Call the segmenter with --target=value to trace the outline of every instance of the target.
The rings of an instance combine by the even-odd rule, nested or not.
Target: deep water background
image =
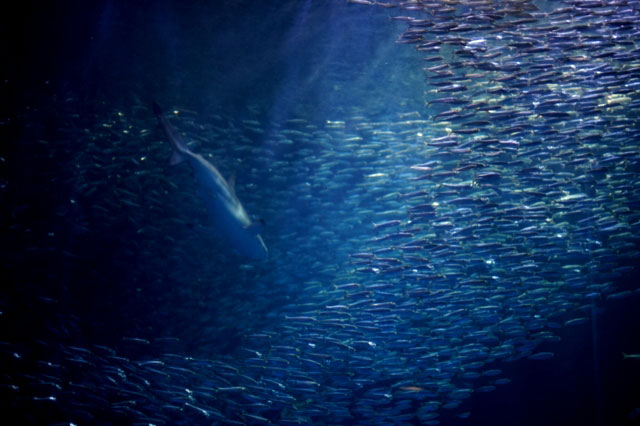
[[[287,198],[297,175],[280,181],[266,179],[279,173],[251,156],[238,157],[237,143],[252,155],[291,118],[303,116],[319,123],[362,114],[372,121],[423,108],[421,59],[411,48],[393,43],[404,26],[388,19],[389,12],[382,8],[365,8],[339,1],[250,2],[99,1],[95,2],[28,2],[2,17],[2,153],[2,219],[6,232],[2,249],[1,341],[14,342],[35,359],[41,353],[40,340],[76,345],[105,344],[127,351],[121,337],[177,336],[172,347],[146,349],[181,352],[198,356],[234,355],[247,329],[257,331],[281,320],[281,309],[305,298],[299,283],[332,278],[370,230],[370,217],[362,216],[359,227],[346,228],[330,240],[313,236],[312,226],[339,227],[343,213],[309,211],[305,200]],[[467,403],[472,415],[468,420],[442,417],[442,424],[490,425],[612,425],[639,424],[628,415],[640,405],[640,360],[623,360],[621,352],[640,353],[640,326],[636,298],[600,303],[596,310],[595,337],[590,324],[558,331],[563,342],[546,345],[557,355],[546,362],[519,361],[501,366],[512,383],[487,394],[474,394]],[[169,150],[148,108],[154,100],[169,108],[185,109],[182,130],[216,135],[216,128],[238,126],[244,119],[263,123],[262,132],[238,141],[230,131],[204,147],[230,160],[219,165],[224,175],[239,172],[239,195],[251,212],[266,219],[265,239],[276,259],[268,264],[251,265],[226,251],[224,245],[211,236],[196,197],[183,189],[191,178],[188,171],[167,168]],[[302,257],[285,240],[291,231],[306,230],[309,244]],[[122,158],[145,158],[152,173],[130,185],[126,178],[136,174],[136,165]],[[621,289],[638,287],[638,275],[634,269],[617,284]],[[142,209],[120,202],[129,195],[110,189],[113,185],[136,195]],[[162,209],[152,208],[157,197],[151,191],[167,191]],[[327,216],[326,223],[306,223],[314,215]],[[296,159],[296,147],[277,154]],[[184,214],[184,206],[193,206],[194,215]],[[84,169],[101,162],[98,172]],[[338,192],[331,201],[341,204]]]

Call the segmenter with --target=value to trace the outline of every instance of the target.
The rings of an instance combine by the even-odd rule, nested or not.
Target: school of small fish
[[[474,392],[490,392],[511,382],[501,371],[505,362],[536,362],[554,357],[547,344],[560,341],[555,330],[588,324],[593,304],[612,309],[618,299],[639,297],[640,288],[617,288],[614,282],[635,272],[640,250],[640,1],[429,0],[395,1],[348,0],[352,8],[386,8],[392,19],[407,22],[396,49],[416,49],[424,70],[424,110],[399,112],[382,120],[368,116],[366,106],[349,114],[327,117],[292,117],[271,129],[257,117],[203,116],[178,106],[169,119],[191,144],[227,176],[238,170],[237,192],[254,216],[265,219],[264,239],[269,248],[268,261],[245,260],[216,239],[195,193],[184,190],[192,179],[189,170],[166,166],[169,149],[148,105],[141,103],[123,111],[102,106],[86,116],[74,115],[75,99],[59,100],[60,137],[75,141],[64,149],[39,140],[36,150],[65,165],[34,174],[34,181],[54,183],[65,189],[46,221],[34,222],[34,210],[41,207],[5,181],[2,191],[11,208],[7,241],[15,248],[3,256],[14,270],[52,263],[92,269],[92,259],[100,258],[112,266],[87,275],[86,287],[48,288],[42,282],[73,280],[73,267],[61,268],[54,274],[29,273],[11,300],[2,302],[3,330],[11,330],[30,312],[40,312],[35,320],[20,325],[29,338],[16,331],[5,331],[0,347],[2,397],[7,408],[21,412],[26,423],[71,424],[281,424],[439,424],[443,409],[463,419],[472,415],[463,404]],[[86,323],[99,310],[128,312],[107,325]],[[114,330],[103,342],[91,337],[92,330]],[[95,303],[84,307],[71,296],[79,292]],[[154,307],[134,317],[127,306]]]

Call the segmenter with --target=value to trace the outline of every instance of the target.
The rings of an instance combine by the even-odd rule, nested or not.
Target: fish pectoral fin
[[[174,150],[170,159],[170,165],[174,166],[175,165],[182,163],[186,159],[184,155],[182,155],[179,151],[175,150]]]
[[[235,170],[229,177],[227,181],[228,185],[229,188],[232,195],[232,196],[237,197],[236,194],[235,188],[236,182],[236,175]]]
[[[263,219],[259,219],[259,220],[248,225],[244,227],[247,230],[253,234],[256,235],[260,234],[264,229],[265,222]]]

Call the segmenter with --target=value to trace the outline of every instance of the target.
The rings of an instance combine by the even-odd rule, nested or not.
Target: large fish
[[[199,187],[199,194],[204,202],[211,217],[219,231],[225,235],[231,245],[241,253],[253,259],[265,259],[268,255],[268,250],[259,232],[263,225],[259,222],[252,223],[249,217],[235,193],[234,186],[234,178],[227,182],[214,165],[209,162],[200,155],[189,150],[185,144],[181,136],[170,124],[158,105],[155,102],[153,106],[154,112],[172,145],[173,153],[170,162],[172,166],[187,161],[193,170]]]

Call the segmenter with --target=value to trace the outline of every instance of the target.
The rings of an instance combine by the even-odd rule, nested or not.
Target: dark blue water
[[[3,39],[0,192],[4,227],[0,319],[2,408],[25,424],[256,424],[628,425],[640,422],[640,359],[622,354],[640,354],[638,308],[640,50],[637,2],[513,2],[442,4],[360,4],[340,1],[252,2],[158,2],[30,3],[2,18]],[[267,261],[252,261],[238,253],[209,216],[188,165],[169,166],[170,145],[152,113],[151,103],[158,102],[192,151],[200,154],[226,177],[236,175],[236,192],[253,222],[265,222],[261,234],[270,252]]]

